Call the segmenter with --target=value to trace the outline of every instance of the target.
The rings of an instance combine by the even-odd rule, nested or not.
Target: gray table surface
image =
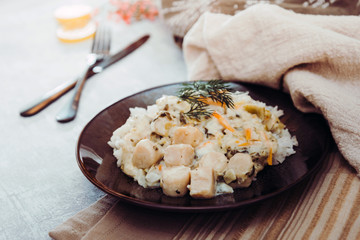
[[[35,116],[24,118],[19,115],[20,109],[29,102],[56,86],[75,77],[82,72],[91,44],[91,40],[73,44],[63,44],[56,38],[55,31],[58,26],[53,16],[54,10],[65,3],[82,2],[86,1],[35,0],[21,1],[1,0],[0,5],[0,91],[1,109],[0,127],[1,131],[0,144],[0,239],[50,239],[48,232],[81,210],[95,202],[105,194],[94,186],[84,177],[76,163],[75,148],[78,137],[84,126],[100,111],[114,102],[139,91],[152,87],[186,80],[186,68],[181,50],[174,42],[170,32],[159,18],[155,21],[144,21],[129,25],[113,23],[113,39],[112,52],[119,50],[130,42],[147,33],[151,35],[150,40],[135,52],[87,82],[84,89],[77,118],[70,123],[62,124],[55,121],[55,116],[69,98],[68,94]],[[98,5],[100,1],[93,1],[89,3]]]

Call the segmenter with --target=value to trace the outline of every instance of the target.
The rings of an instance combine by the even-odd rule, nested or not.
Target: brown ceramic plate
[[[112,148],[107,144],[114,130],[124,124],[130,113],[128,108],[135,107],[145,107],[156,102],[155,100],[165,94],[176,95],[177,90],[181,87],[181,83],[166,85],[140,92],[119,101],[108,107],[95,116],[84,128],[79,138],[77,146],[77,160],[82,172],[92,183],[105,192],[115,196],[122,200],[133,204],[160,210],[193,212],[206,211],[226,210],[258,202],[269,198],[287,190],[303,180],[316,170],[321,163],[329,147],[331,137],[326,122],[320,115],[312,114],[304,114],[295,109],[288,95],[278,91],[263,87],[232,82],[231,85],[235,90],[248,91],[252,98],[264,102],[268,105],[277,106],[284,111],[284,115],[281,119],[286,125],[290,132],[298,138],[299,146],[295,149],[297,153],[289,157],[280,165],[266,167],[257,177],[250,187],[245,189],[236,189],[233,194],[220,195],[212,199],[202,200],[193,199],[188,196],[180,198],[173,198],[165,196],[160,189],[146,189],[140,186],[129,177],[122,173],[116,165],[116,160],[112,153]]]

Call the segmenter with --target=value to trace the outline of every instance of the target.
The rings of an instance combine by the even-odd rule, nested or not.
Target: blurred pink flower
[[[123,21],[128,24],[130,24],[134,21],[139,21],[145,19],[153,20],[157,17],[159,13],[157,8],[155,4],[150,0],[123,0],[110,0],[110,4],[114,6],[114,11],[110,13],[110,17],[116,21]]]

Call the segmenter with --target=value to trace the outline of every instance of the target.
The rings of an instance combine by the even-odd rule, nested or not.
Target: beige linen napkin
[[[287,192],[257,204],[225,212],[184,214],[178,213],[168,213],[125,204],[110,196],[106,196],[86,209],[77,214],[51,231],[49,235],[56,240],[110,240],[114,239],[129,240],[136,240],[199,239],[223,239],[227,240],[234,239],[285,239],[350,239],[360,239],[360,180],[335,148],[329,155],[318,173]]]
[[[290,93],[296,107],[304,112],[315,112],[323,114],[328,121],[334,138],[340,151],[353,167],[360,173],[360,34],[360,16],[326,16],[297,14],[274,5],[260,4],[249,8],[233,16],[211,13],[205,13],[188,32],[184,39],[184,54],[190,80],[211,79],[236,80],[264,85],[279,89],[283,88]]]
[[[191,214],[182,214],[180,213],[175,215],[171,213],[156,211],[140,207],[137,207],[120,202],[117,198],[107,195],[86,209],[80,212],[65,222],[54,229],[49,234],[53,239],[60,240],[99,240],[122,239],[122,240],[147,239],[151,240],[170,239],[174,237],[192,216]]]

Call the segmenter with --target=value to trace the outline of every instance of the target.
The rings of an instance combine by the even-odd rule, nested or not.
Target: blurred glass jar
[[[96,29],[96,25],[92,21],[93,13],[94,11],[92,7],[87,5],[65,5],[55,10],[54,15],[56,19],[59,24],[59,26],[56,32],[58,39],[63,42],[69,43],[73,43],[85,40],[93,37],[95,33]]]

